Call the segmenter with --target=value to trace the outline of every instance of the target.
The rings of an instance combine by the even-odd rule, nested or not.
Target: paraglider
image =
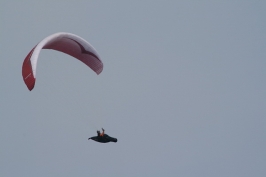
[[[25,83],[30,91],[34,88],[36,79],[36,70],[38,58],[41,51],[41,49],[50,49],[62,52],[71,56],[79,60],[85,64],[93,70],[96,74],[100,74],[103,69],[103,64],[97,52],[92,45],[82,38],[74,34],[61,32],[60,33],[56,33],[45,38],[32,49],[29,53],[24,60],[22,67],[22,75]]]
[[[104,131],[103,127],[102,130],[103,131],[101,134],[100,131],[97,131],[97,134],[99,135],[92,137],[88,138],[89,141],[91,139],[97,142],[104,143],[113,142],[117,142],[117,139],[109,136],[110,135],[105,134]]]
[[[103,64],[98,53],[91,44],[82,38],[74,34],[62,32],[60,32],[51,35],[45,38],[34,47],[32,49],[28,54],[24,60],[22,67],[22,76],[25,83],[27,87],[30,91],[34,88],[36,80],[36,71],[38,58],[40,53],[42,49],[50,49],[65,53],[79,60],[93,70],[98,76],[102,72],[103,68]],[[104,133],[104,128],[103,132],[97,131],[98,135],[90,138],[88,140],[92,139],[92,140],[103,143],[113,142],[117,142],[116,138],[111,137]]]

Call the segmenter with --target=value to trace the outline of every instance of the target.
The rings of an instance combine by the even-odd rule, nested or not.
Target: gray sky
[[[0,177],[52,177],[123,176],[134,177],[138,176],[169,177],[183,176],[188,177],[223,177],[227,176],[244,177],[264,177],[266,173],[266,83],[266,20],[266,1],[258,0],[190,1],[186,0],[158,1],[154,0],[116,1],[42,1],[1,1],[0,6],[0,40],[0,79],[1,83],[0,102],[1,121],[0,126]],[[42,50],[38,63],[36,85],[33,91],[28,91],[21,75],[22,62],[33,46],[49,35],[61,31],[77,34],[88,41],[97,49],[104,63],[104,71],[98,76],[82,63],[62,53],[49,50]],[[96,130],[105,127],[107,134],[118,138],[118,143],[101,144],[86,139],[97,134]]]

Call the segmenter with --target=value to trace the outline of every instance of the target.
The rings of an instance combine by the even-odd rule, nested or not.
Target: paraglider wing
[[[78,36],[70,33],[66,33],[60,32],[62,33],[57,33],[49,36],[44,39],[31,50],[24,60],[22,68],[22,74],[24,81],[30,91],[34,88],[36,77],[36,72],[37,62],[41,49],[50,49],[62,52],[67,54],[81,61],[93,70],[96,74],[100,74],[103,69],[103,64],[97,52],[92,45],[85,40]]]

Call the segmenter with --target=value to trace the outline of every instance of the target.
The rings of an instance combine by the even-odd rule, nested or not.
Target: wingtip
[[[26,84],[28,89],[30,90],[28,91],[32,91],[33,90],[35,85],[35,81],[36,79],[32,77],[33,78],[28,79],[31,81],[25,81]]]

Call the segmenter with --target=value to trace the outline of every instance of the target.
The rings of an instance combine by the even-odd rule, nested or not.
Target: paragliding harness
[[[101,134],[99,130],[97,132],[97,136],[91,137],[87,139],[89,140],[91,139],[97,142],[104,143],[113,142],[117,142],[117,138],[110,137],[110,136],[104,133],[104,130],[102,127],[102,131],[103,131]]]

